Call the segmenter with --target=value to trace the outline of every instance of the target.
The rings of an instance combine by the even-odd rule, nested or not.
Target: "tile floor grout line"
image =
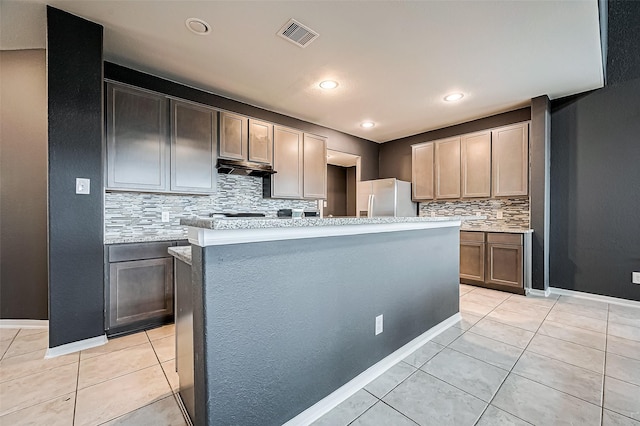
[[[607,310],[607,316],[606,325],[604,358],[603,367],[602,387],[601,394],[601,413],[600,424],[602,425],[604,421],[605,391],[605,383],[607,375],[606,376],[607,360],[607,353],[608,335],[609,327],[608,327],[610,311],[610,306],[611,305],[607,304],[608,309]]]
[[[75,426],[76,420],[77,404],[78,400],[78,396],[79,388],[78,390],[79,382],[80,371],[81,357],[81,350],[79,354],[78,352],[78,364],[76,382],[76,386],[74,394],[74,405],[72,421],[72,426]]]
[[[538,328],[521,353],[510,369],[509,368],[508,373],[500,384],[487,405],[480,416],[477,421],[482,417],[486,411],[489,405],[490,406],[504,384],[510,375],[513,374],[513,370],[523,355],[533,339],[546,319],[549,314],[548,312],[547,314]],[[520,417],[508,411],[498,407],[496,407],[510,414],[519,419]],[[559,298],[552,304],[552,309],[556,304]],[[527,420],[521,419],[522,420],[526,422]]]

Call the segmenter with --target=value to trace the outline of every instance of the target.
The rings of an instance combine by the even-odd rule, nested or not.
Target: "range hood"
[[[276,173],[271,165],[259,163],[240,160],[218,159],[217,165],[218,173],[227,174],[235,174],[262,177],[271,175]]]

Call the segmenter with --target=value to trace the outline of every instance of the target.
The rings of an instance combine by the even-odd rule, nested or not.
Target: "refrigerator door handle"
[[[368,213],[368,217],[373,217],[373,207],[375,194],[370,194],[369,197]]]

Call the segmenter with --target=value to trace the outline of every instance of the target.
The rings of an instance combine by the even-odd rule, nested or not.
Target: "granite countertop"
[[[378,224],[413,223],[455,221],[460,221],[486,219],[484,216],[455,216],[453,217],[386,217],[364,218],[304,218],[300,219],[284,218],[246,218],[242,219],[216,218],[189,218],[181,219],[180,224],[184,226],[188,226],[216,230],[253,229],[302,227],[336,226],[351,225]]]
[[[105,236],[104,241],[105,245],[113,244],[130,243],[150,242],[167,241],[174,241],[185,240],[188,238],[186,228],[181,228],[178,233],[163,234],[145,235],[123,236]]]
[[[168,252],[173,256],[189,265],[193,264],[192,263],[192,253],[191,246],[181,246],[177,247],[172,247],[168,248]]]
[[[461,231],[475,231],[482,232],[505,233],[517,233],[524,234],[533,233],[533,229],[528,229],[508,227],[501,226],[495,225],[481,225],[477,226],[470,223],[463,223],[461,227]]]

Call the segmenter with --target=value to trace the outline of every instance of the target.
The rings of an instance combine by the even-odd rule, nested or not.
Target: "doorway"
[[[323,217],[357,217],[357,184],[360,180],[360,157],[356,155],[331,150],[327,150],[327,198],[323,206]]]

